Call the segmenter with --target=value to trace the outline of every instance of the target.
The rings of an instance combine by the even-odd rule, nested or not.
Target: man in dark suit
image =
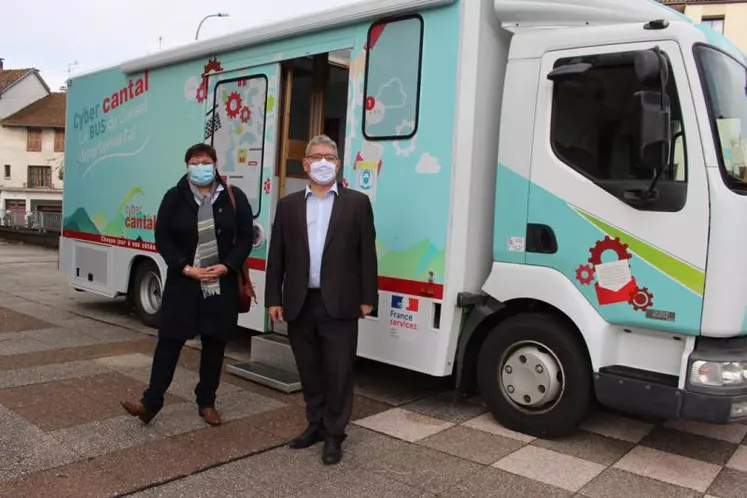
[[[271,235],[267,266],[265,303],[274,322],[287,321],[289,338],[301,379],[309,427],[289,444],[292,449],[306,448],[321,440],[325,441],[322,459],[326,464],[337,464],[342,458],[342,444],[352,411],[354,382],[353,367],[357,349],[358,320],[370,314],[378,300],[378,281],[373,212],[369,198],[364,194],[338,186],[336,180],[340,163],[335,142],[325,136],[317,136],[308,144],[303,165],[310,181],[306,189],[286,196],[278,202]]]

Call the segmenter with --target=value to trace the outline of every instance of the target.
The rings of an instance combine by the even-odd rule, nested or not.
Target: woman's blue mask
[[[215,170],[213,164],[201,164],[197,165],[188,165],[188,173],[189,181],[196,186],[203,187],[211,184],[215,178]]]

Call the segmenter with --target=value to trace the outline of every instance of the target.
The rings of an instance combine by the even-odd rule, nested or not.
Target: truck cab
[[[520,13],[504,12],[502,20],[512,32],[502,103],[493,226],[493,263],[481,293],[460,293],[458,301],[467,311],[459,345],[460,386],[474,381],[496,418],[507,427],[541,436],[562,435],[582,420],[594,395],[604,405],[663,419],[685,418],[718,424],[747,418],[747,280],[747,260],[742,252],[747,242],[747,75],[744,55],[721,36],[662,7],[661,18],[613,25],[551,26],[548,18],[523,26]]]

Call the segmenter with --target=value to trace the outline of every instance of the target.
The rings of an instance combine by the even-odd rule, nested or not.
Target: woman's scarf
[[[215,232],[215,223],[213,215],[212,201],[219,182],[215,182],[210,191],[206,194],[202,194],[197,188],[190,184],[191,189],[199,203],[197,219],[198,243],[196,250],[193,266],[200,268],[206,268],[220,263],[218,248]],[[202,294],[204,298],[220,295],[220,287],[219,278],[212,282],[201,281]]]

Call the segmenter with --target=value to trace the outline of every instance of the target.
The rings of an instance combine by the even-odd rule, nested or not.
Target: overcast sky
[[[162,37],[162,48],[166,49],[193,42],[198,24],[205,15],[226,11],[231,17],[207,19],[200,32],[201,40],[241,30],[250,27],[357,2],[357,0],[185,0],[0,0],[0,18],[2,26],[0,33],[0,57],[5,59],[5,68],[37,67],[54,92],[64,83],[68,73],[68,64],[77,61],[78,65],[72,67],[73,74],[114,64],[159,50],[159,37]]]

